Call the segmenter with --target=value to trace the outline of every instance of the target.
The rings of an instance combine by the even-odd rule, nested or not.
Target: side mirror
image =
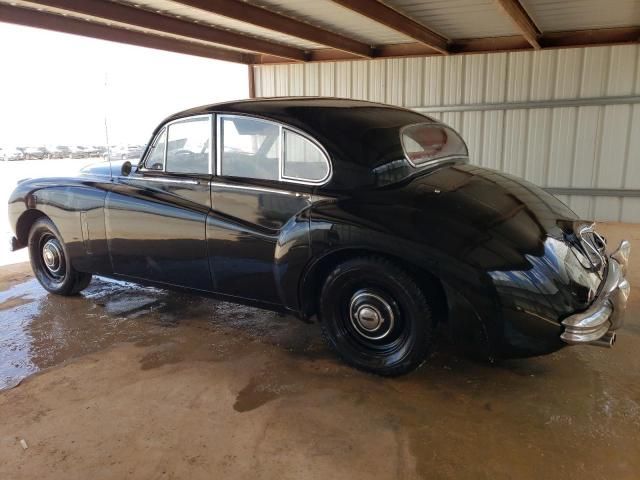
[[[126,161],[122,164],[121,171],[121,175],[123,176],[127,176],[131,173],[132,169],[132,165],[130,161]]]

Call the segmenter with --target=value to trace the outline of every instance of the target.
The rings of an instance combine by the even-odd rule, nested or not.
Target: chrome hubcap
[[[364,329],[368,331],[375,331],[379,328],[382,321],[380,313],[375,307],[371,306],[360,306],[355,315],[358,322],[360,326]]]
[[[350,320],[355,330],[363,337],[370,340],[379,340],[387,336],[392,330],[394,326],[395,320],[394,314],[390,304],[383,298],[376,294],[366,291],[359,291],[351,299],[349,308],[350,314]]]
[[[63,257],[62,252],[58,243],[56,239],[51,239],[46,242],[42,248],[42,256],[46,267],[51,274],[55,275],[60,274],[63,267]]]

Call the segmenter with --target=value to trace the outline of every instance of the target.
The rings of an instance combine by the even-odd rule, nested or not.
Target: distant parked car
[[[104,147],[96,146],[87,146],[85,147],[81,147],[83,148],[85,152],[87,157],[100,157],[104,152]]]
[[[22,160],[24,159],[24,155],[22,151],[14,147],[2,147],[0,150],[0,159],[3,161],[11,161]]]
[[[62,158],[61,153],[56,146],[51,145],[47,145],[46,147],[47,153],[47,158],[49,159]]]
[[[61,159],[69,156],[69,147],[65,146],[55,145],[49,145],[46,147],[48,154],[47,158],[52,159]]]
[[[89,157],[89,154],[85,146],[72,146],[68,148],[70,149],[69,153],[69,158],[85,158]]]
[[[91,149],[91,156],[94,157],[100,157],[104,156],[108,149],[104,146],[92,146]]]
[[[140,159],[145,150],[146,146],[147,145],[130,145],[132,146],[128,146],[128,158],[131,159]]]
[[[26,147],[23,151],[25,160],[33,160],[35,159],[38,160],[48,158],[49,153],[45,147]]]
[[[144,146],[134,145],[121,145],[110,147],[108,154],[105,152],[105,158],[109,158],[113,160],[139,159],[144,151]]]
[[[60,145],[56,147],[61,153],[61,157],[59,158],[70,158],[71,156],[71,148],[68,146],[64,145]]]

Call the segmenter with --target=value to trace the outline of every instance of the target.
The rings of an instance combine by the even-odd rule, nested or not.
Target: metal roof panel
[[[511,21],[500,9],[494,0],[433,0],[429,1],[413,0],[386,0],[387,4],[402,13],[431,29],[450,39],[467,38],[476,38],[515,35],[519,33]]]
[[[543,31],[568,31],[575,30],[609,28],[640,25],[640,0],[634,0],[521,0],[522,4],[539,28]]]

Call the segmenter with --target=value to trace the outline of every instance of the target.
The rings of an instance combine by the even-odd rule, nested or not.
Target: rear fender
[[[323,259],[333,256],[337,258],[362,253],[379,254],[396,260],[413,273],[422,271],[425,277],[434,277],[442,286],[447,302],[445,315],[449,320],[450,327],[455,330],[473,327],[470,335],[482,340],[481,350],[490,356],[494,345],[499,344],[502,327],[501,311],[493,283],[486,273],[450,256],[431,248],[424,243],[402,238],[392,232],[374,224],[364,225],[355,218],[344,218],[344,212],[334,209],[329,205],[327,209],[317,209],[312,212],[310,231],[312,250],[312,258],[301,279],[299,292],[303,315],[308,316],[315,311],[315,300],[322,285],[322,276],[329,272],[322,272]]]

